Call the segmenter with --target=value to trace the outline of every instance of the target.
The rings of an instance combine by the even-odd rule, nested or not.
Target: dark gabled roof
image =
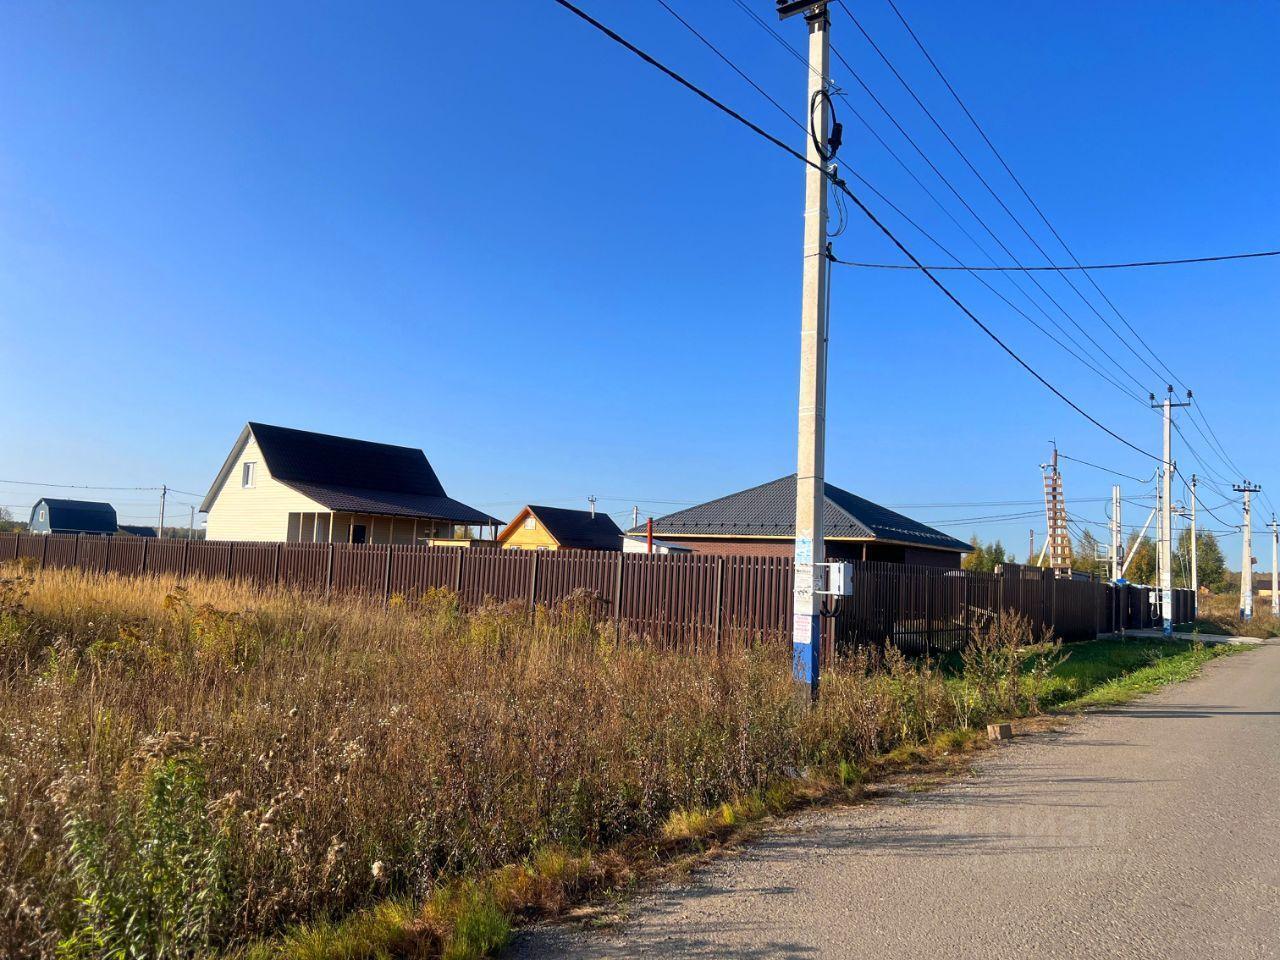
[[[31,523],[34,525],[40,504],[44,504],[48,512],[49,529],[55,531],[113,534],[117,528],[117,514],[109,503],[45,498],[36,503],[32,508]]]
[[[795,538],[795,518],[796,478],[793,474],[767,483],[662,517],[654,520],[654,535],[659,536],[685,535]],[[823,525],[826,537],[880,541],[925,546],[954,551],[968,551],[972,548],[964,542],[849,492],[826,483]],[[637,527],[631,532],[640,533],[645,528]]]
[[[340,437],[282,427],[250,422],[249,427],[261,451],[271,477],[285,483],[306,483],[439,497],[445,497],[445,491],[422,450],[413,448]]]
[[[559,544],[565,548],[608,550],[621,550],[623,532],[607,514],[593,514],[589,511],[545,506],[530,505],[525,509],[533,514]],[[513,525],[523,516],[524,511],[520,511]]]
[[[477,524],[499,523],[497,519],[448,497],[422,449],[340,437],[249,421],[245,427],[202,504],[202,512],[209,512],[250,436],[256,441],[270,476],[332,510],[399,516],[429,517],[458,523]]]
[[[495,518],[448,497],[288,481],[287,485],[332,511],[375,514],[390,516],[423,517],[473,525],[484,525],[501,523]]]
[[[157,535],[155,527],[140,525],[126,525],[119,525],[117,532],[132,536],[155,538]]]

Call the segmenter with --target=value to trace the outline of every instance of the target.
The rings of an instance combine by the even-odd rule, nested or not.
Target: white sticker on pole
[[[793,644],[812,644],[814,629],[813,624],[814,619],[812,615],[800,613],[795,613],[793,617]]]
[[[795,560],[796,564],[813,564],[813,542],[811,538],[805,537],[796,538],[795,547]]]

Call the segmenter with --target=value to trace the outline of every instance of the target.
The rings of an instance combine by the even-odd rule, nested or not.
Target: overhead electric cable
[[[1106,372],[1087,357],[1089,351],[1020,284],[1011,277],[1006,277],[1020,295],[1080,352],[1070,348],[974,271],[968,271],[971,276],[1039,331],[1096,375],[1144,407],[1148,404],[1144,397],[1123,385],[1112,375]],[[908,176],[966,238],[994,265],[997,261],[990,251],[959,221],[948,206],[930,189],[844,93],[837,87],[832,90],[869,133]],[[964,270],[963,261],[855,170],[849,170],[850,174],[861,182],[905,221]],[[735,0],[736,4],[789,54],[813,73],[818,73],[780,34],[740,0]],[[928,164],[928,158],[905,130],[898,125],[900,131]],[[959,196],[955,189],[934,166],[935,173]],[[1074,321],[1058,303],[1054,303],[1067,319]],[[896,126],[896,121],[883,105],[879,104]],[[1124,371],[1142,389],[1141,383]]]
[[[1078,463],[1121,477],[1133,480],[1139,483],[1148,483],[1155,479],[1154,476],[1146,478],[1141,478],[1128,474],[1094,463],[1081,459],[1069,456],[1059,451],[1058,458]]]
[[[887,0],[890,6],[932,68],[1003,168],[1036,213],[1074,263],[1079,267],[1080,261],[1024,186],[928,51],[893,0]],[[1085,271],[1086,278],[1124,325],[1168,375],[1187,390],[1187,385],[1180,380],[1142,337],[1101,288],[1089,272]],[[1132,347],[1122,340],[1131,351]]]
[[[1021,265],[1021,261],[980,214],[974,208],[946,175],[933,161],[889,109],[838,50],[833,45],[832,53],[840,62],[921,158],[964,208],[1001,249],[1008,258]],[[1132,380],[1142,390],[1148,389],[1126,366],[1122,364],[1104,347],[1085,328],[1049,291],[1032,272],[1025,276],[1040,292],[1080,333],[1084,338],[1124,376]],[[926,270],[925,266],[911,257],[918,269]],[[988,258],[995,264],[994,258],[987,254]],[[1012,275],[1006,274],[1012,283]]]
[[[1046,261],[1052,260],[1026,226],[1008,206],[928,108],[843,1],[835,0],[900,83],[975,176]],[[1157,378],[1162,378],[1160,373],[1126,341],[1068,276],[1064,274],[1062,278],[1085,305],[1136,358],[1150,369]],[[1065,309],[1031,276],[1034,283],[1066,315]],[[1003,250],[1021,267],[1021,261],[996,237]],[[841,54],[833,46],[833,54],[852,72],[852,68]],[[1111,357],[1103,347],[1088,337],[1101,352],[1119,366],[1122,366]],[[855,77],[873,99],[879,101],[855,72]],[[957,193],[957,197],[973,213],[972,209]],[[980,223],[991,233],[985,222],[978,218]],[[1067,314],[1074,324],[1074,318]]]
[[[1022,272],[1051,272],[1105,270],[1195,264],[1280,256],[1280,250],[1250,253],[1193,258],[1172,259],[1083,265],[1037,265],[1033,266],[1011,265],[984,266],[954,265],[932,265],[927,269],[939,271]],[[895,264],[852,261],[833,258],[833,262],[846,266],[873,269],[902,270],[919,270],[916,266],[905,264]]]
[[[920,268],[924,276],[1011,358],[1056,396],[1096,427],[1123,444],[1153,460],[1161,459],[1133,443],[1100,422],[1063,393],[1021,357],[967,307],[931,272],[911,252],[849,188],[845,182],[762,128],[636,46],[567,0],[552,0],[559,5],[721,111],[804,164],[820,171],[831,184],[845,194],[900,252]]]

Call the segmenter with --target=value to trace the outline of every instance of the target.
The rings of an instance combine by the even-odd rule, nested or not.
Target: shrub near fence
[[[784,643],[790,634],[792,564],[790,558],[631,554],[600,551],[507,551],[489,548],[159,540],[144,538],[0,534],[0,560],[24,560],[39,567],[79,567],[90,572],[232,579],[257,586],[283,586],[322,594],[340,593],[386,599],[395,594],[414,600],[433,588],[452,589],[469,608],[491,601],[551,606],[582,590],[598,595],[618,629],[682,649],[707,651],[764,640]],[[1153,626],[1150,588],[1053,577],[1049,571],[1008,565],[996,574],[869,562],[854,564],[854,596],[831,602],[824,624],[824,655],[861,645],[893,643],[908,653],[936,653],[959,649],[976,626],[1012,611],[1070,641],[1088,639],[1105,632]],[[1194,620],[1195,602],[1190,590],[1175,590],[1175,623]]]

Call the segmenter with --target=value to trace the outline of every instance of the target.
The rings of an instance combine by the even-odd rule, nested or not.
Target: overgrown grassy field
[[[1239,618],[1239,593],[1225,594],[1203,595],[1199,598],[1198,614],[1194,627],[1202,633],[1211,634],[1264,638],[1280,637],[1280,619],[1271,614],[1270,598],[1254,598],[1254,617],[1246,622]]]
[[[311,958],[480,957],[499,946],[520,918],[555,913],[592,891],[624,885],[637,868],[771,812],[851,787],[892,750],[968,749],[980,723],[1078,699],[1112,680],[1154,670],[1187,673],[1214,653],[1190,646],[1106,641],[1061,650],[1010,621],[946,667],[859,655],[827,668],[821,701],[812,708],[798,702],[788,676],[788,651],[771,646],[697,660],[612,635],[587,596],[531,618],[521,609],[494,607],[464,614],[448,592],[387,606],[249,591],[228,583],[90,577],[66,570],[26,575],[9,567],[0,586],[0,956],[16,958],[275,957]]]

